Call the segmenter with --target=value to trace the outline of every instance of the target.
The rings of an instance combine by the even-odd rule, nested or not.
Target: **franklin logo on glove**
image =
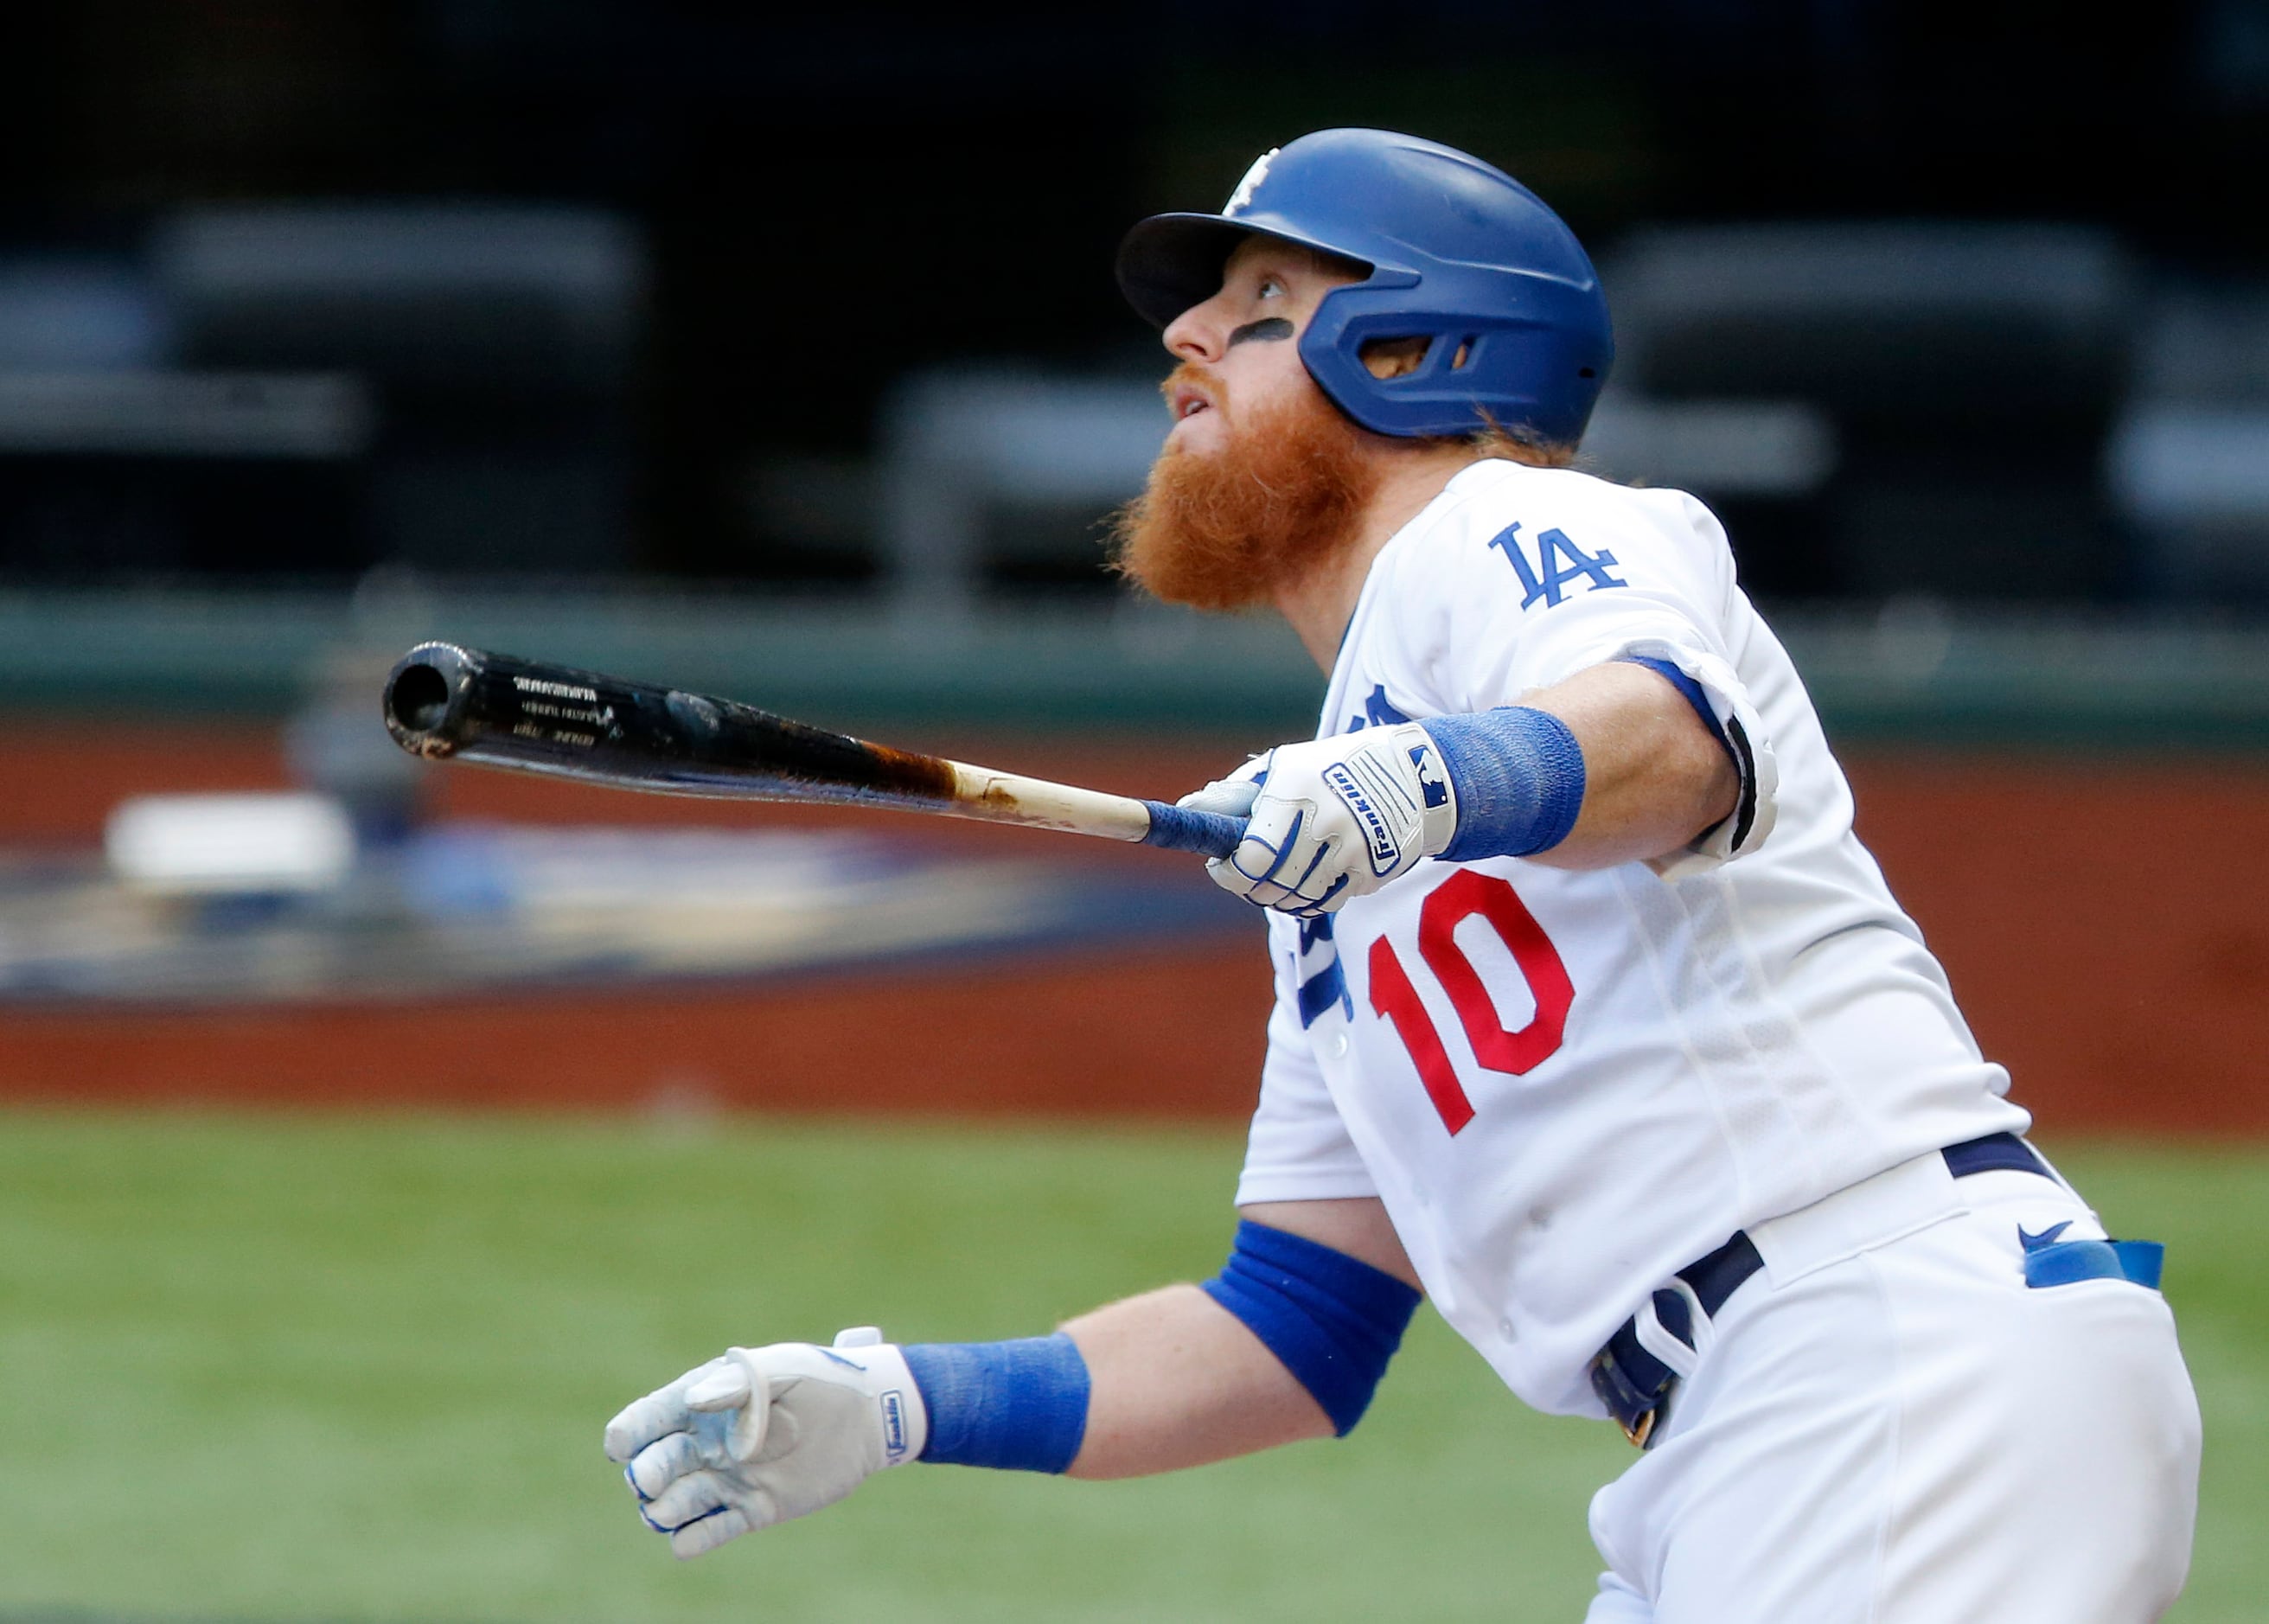
[[[1348,805],[1366,838],[1373,872],[1383,876],[1392,873],[1400,866],[1405,840],[1415,830],[1417,808],[1408,808],[1407,816],[1395,820],[1397,826],[1391,826],[1380,801],[1397,786],[1382,783],[1378,786],[1383,794],[1378,797],[1367,793],[1348,764],[1332,764],[1322,771],[1323,781]],[[1371,765],[1367,759],[1358,764]]]
[[[883,1423],[885,1452],[893,1465],[903,1461],[908,1455],[908,1439],[905,1395],[899,1389],[891,1389],[879,1396]]]

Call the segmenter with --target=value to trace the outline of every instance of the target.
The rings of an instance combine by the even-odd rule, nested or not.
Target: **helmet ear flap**
[[[1420,279],[1406,274],[1386,273],[1361,284],[1334,290],[1321,300],[1300,341],[1302,362],[1323,392],[1353,421],[1374,432],[1404,438],[1473,432],[1488,425],[1469,398],[1452,402],[1459,421],[1438,424],[1442,407],[1421,405],[1413,396],[1448,386],[1453,361],[1474,353],[1474,337],[1460,326],[1414,313],[1406,294]]]
[[[1359,343],[1356,352],[1369,372],[1383,383],[1428,378],[1436,374],[1467,372],[1479,359],[1485,334],[1462,330],[1455,323],[1430,331],[1415,332],[1406,336],[1365,338]]]
[[[1504,428],[1546,444],[1573,447],[1583,433],[1606,370],[1605,347],[1569,334],[1545,315],[1427,310],[1408,292],[1420,279],[1407,273],[1383,273],[1369,282],[1334,290],[1321,300],[1298,344],[1303,363],[1319,388],[1353,421],[1374,432],[1402,438],[1442,438]],[[1382,375],[1366,362],[1424,339],[1423,355]]]

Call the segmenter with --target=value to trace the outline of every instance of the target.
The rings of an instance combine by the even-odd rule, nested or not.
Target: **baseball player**
[[[1251,820],[1215,881],[1267,911],[1276,993],[1229,1259],[1218,1277],[1107,1305],[1046,1335],[993,1344],[895,1346],[873,1329],[728,1352],[622,1411],[605,1433],[647,1520],[683,1557],[837,1501],[874,1471],[920,1460],[1109,1478],[1194,1465],[1356,1425],[1423,1294],[1531,1406],[1612,1419],[1642,1451],[1591,1506],[1602,1572],[1592,1623],[2132,1621],[2158,1616],[2187,1571],[2199,1425],[2150,1244],[2117,1240],[2022,1136],[2030,1122],[1972,1039],[1940,971],[1852,831],[1852,799],[1789,659],[1741,593],[1720,526],[1691,496],[1609,484],[1569,466],[1612,358],[1608,319],[1591,263],[1559,218],[1507,175],[1450,148],[1376,130],[1312,133],[1256,162],[1221,212],[1145,219],[1121,247],[1120,283],[1173,354],[1172,427],[1144,496],[1121,519],[1119,565],[1158,596],[1214,609],[1273,604],[1329,675],[1317,737],[1281,746],[1185,802]]]

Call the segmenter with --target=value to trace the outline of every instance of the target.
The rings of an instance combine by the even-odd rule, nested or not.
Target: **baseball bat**
[[[441,642],[426,642],[403,654],[388,675],[382,698],[385,725],[400,747],[424,758],[456,760],[649,793],[731,799],[880,807],[1057,830],[1220,857],[1232,853],[1245,831],[1241,819],[1078,787],[891,748],[824,730],[731,701]]]

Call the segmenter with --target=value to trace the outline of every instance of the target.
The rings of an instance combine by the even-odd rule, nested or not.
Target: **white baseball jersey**
[[[1504,705],[1600,663],[1634,654],[1675,664],[1701,687],[1745,767],[1741,810],[1675,861],[1577,874],[1515,859],[1427,863],[1317,925],[1270,916],[1277,998],[1238,1203],[1378,1196],[1436,1306],[1526,1402],[1551,1413],[1600,1414],[1585,1375],[1589,1358],[1652,1288],[1732,1235],[1944,1145],[2028,1125],[1999,1068],[1983,1060],[1937,964],[1852,831],[1852,799],[1789,658],[1741,594],[1721,527],[1694,498],[1490,460],[1467,469],[1377,557],[1333,671],[1319,734]]]

